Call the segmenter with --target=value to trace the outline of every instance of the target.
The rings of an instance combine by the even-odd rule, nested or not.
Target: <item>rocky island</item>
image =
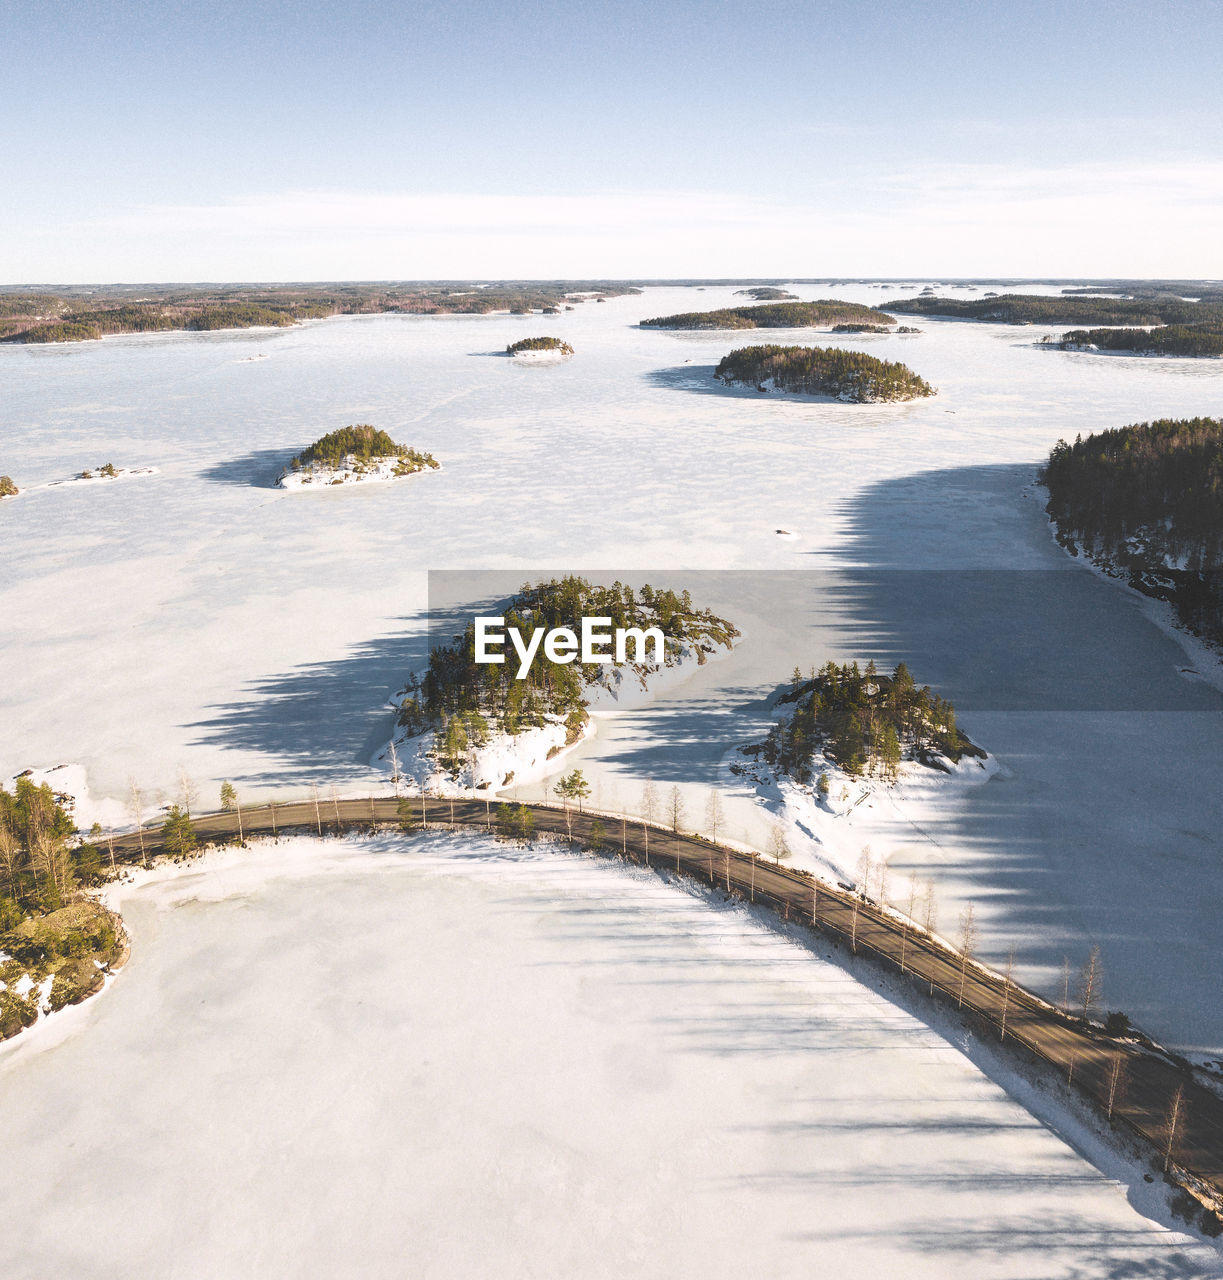
[[[551,335],[521,339],[506,346],[506,355],[520,360],[540,363],[547,362],[556,362],[571,357],[574,353],[574,348],[567,342]]]
[[[868,403],[906,401],[935,395],[935,388],[902,363],[882,360],[864,353],[831,348],[770,345],[742,347],[729,353],[719,363],[713,376],[727,385],[750,385],[762,392],[772,390],[791,393],[828,396],[850,403]]]
[[[397,443],[387,433],[367,424],[346,427],[329,433],[292,458],[278,481],[279,487],[288,489],[386,481],[400,479],[424,470],[437,469],[441,466],[431,455]]]

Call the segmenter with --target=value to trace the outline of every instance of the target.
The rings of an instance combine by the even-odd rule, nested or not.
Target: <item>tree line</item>
[[[1191,301],[1180,297],[1124,298],[1071,295],[1034,295],[1004,294],[970,299],[956,299],[941,297],[920,297],[889,301],[887,310],[908,314],[955,317],[1010,324],[1046,323],[1097,326],[1147,326],[1223,322],[1223,303]]]
[[[809,302],[798,301],[735,307],[702,312],[688,312],[642,320],[639,327],[671,329],[732,329],[812,327],[842,323],[859,323],[891,326],[896,322],[883,312],[863,304],[828,299]]]
[[[793,705],[793,712],[773,726],[763,743],[745,749],[747,754],[757,756],[774,769],[808,786],[816,779],[817,757],[821,754],[852,776],[873,775],[895,777],[903,758],[937,766],[939,756],[957,762],[964,756],[985,756],[957,726],[954,706],[925,686],[918,686],[905,663],[899,663],[890,676],[878,672],[872,659],[864,669],[857,663],[838,665],[830,661],[806,680],[796,668],[789,688],[779,700],[779,706]]]
[[[770,381],[778,390],[795,393],[830,395],[849,402],[861,403],[910,400],[936,394],[933,387],[904,364],[880,359],[864,353],[833,348],[769,345],[741,347],[722,358],[715,370],[715,377],[723,382],[754,385],[763,392]]]
[[[1080,543],[1088,555],[1128,574],[1132,585],[1171,600],[1184,624],[1211,639],[1223,639],[1223,440],[1223,422],[1210,417],[1181,420],[1164,419],[1107,430],[1068,443],[1059,439],[1039,475],[1049,492],[1048,510],[1063,544],[1075,552]]]
[[[1191,357],[1215,357],[1223,355],[1223,324],[1187,325],[1175,324],[1153,329],[1136,328],[1073,330],[1064,333],[1060,339],[1042,338],[1042,345],[1050,345],[1066,351],[1088,346],[1107,351],[1124,351],[1144,354]]]

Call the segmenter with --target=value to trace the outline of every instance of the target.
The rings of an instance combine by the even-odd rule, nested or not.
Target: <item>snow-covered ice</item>
[[[550,848],[517,850],[462,836],[418,840],[281,841],[210,856],[195,867],[154,871],[118,894],[134,935],[133,957],[104,1000],[80,1007],[78,1034],[0,1049],[5,1125],[9,1229],[0,1245],[5,1277],[159,1275],[193,1277],[412,1276],[420,1280],[561,1275],[593,1277],[904,1276],[907,1280],[1218,1275],[1218,1254],[1154,1223],[1159,1195],[1122,1166],[1105,1177],[1058,1136],[1082,1137],[1050,1098],[1037,1120],[974,1064],[974,1056],[832,962],[765,929],[743,907],[717,907],[648,873]]]
[[[568,568],[669,575],[747,631],[735,654],[629,714],[599,718],[599,732],[569,753],[603,798],[635,799],[645,777],[684,789],[696,824],[711,783],[726,786],[737,839],[766,817],[754,794],[725,778],[725,750],[760,735],[768,696],[794,665],[872,656],[885,668],[900,660],[956,703],[964,729],[1001,762],[1003,772],[889,854],[936,880],[945,921],[969,898],[981,907],[983,953],[997,960],[1014,944],[1022,977],[1052,995],[1065,954],[1076,964],[1097,941],[1105,953],[1105,1002],[1181,1048],[1223,1054],[1220,926],[1223,699],[1208,683],[1184,678],[1185,654],[1123,587],[1087,574],[1054,545],[1031,487],[1035,466],[1057,438],[1151,418],[1217,413],[1223,377],[1220,361],[1130,361],[1033,349],[1031,329],[924,320],[921,343],[872,334],[871,353],[902,359],[941,390],[938,399],[897,406],[847,406],[728,394],[711,386],[710,369],[735,344],[804,340],[804,332],[669,333],[636,329],[642,316],[732,304],[733,289],[658,288],[566,313],[566,334],[582,355],[535,378],[509,360],[473,359],[532,333],[538,317],[357,316],[272,332],[128,336],[91,344],[0,347],[5,467],[24,494],[0,509],[5,667],[0,773],[79,762],[94,796],[122,803],[135,776],[154,804],[172,797],[180,763],[199,781],[204,805],[230,777],[245,797],[301,795],[312,780],[355,791],[383,777],[369,762],[391,734],[390,698],[426,657],[426,569],[491,568],[531,575]],[[445,461],[444,472],[351,495],[333,485],[307,499],[272,488],[286,458],[325,424],[367,421]],[[160,472],[146,484],[44,486],[105,456]],[[740,584],[716,600],[691,570],[740,570]],[[893,295],[858,285],[837,293],[873,303]],[[799,297],[817,297],[827,286],[793,286]]]

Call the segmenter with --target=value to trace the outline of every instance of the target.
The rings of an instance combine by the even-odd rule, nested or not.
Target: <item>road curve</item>
[[[562,836],[610,856],[619,856],[703,880],[726,892],[772,908],[785,919],[812,925],[857,953],[870,955],[956,1007],[983,1030],[1057,1068],[1113,1125],[1129,1131],[1149,1146],[1154,1167],[1209,1201],[1223,1198],[1223,1098],[1197,1082],[1185,1064],[1150,1045],[1107,1037],[1101,1029],[1071,1017],[996,972],[965,958],[944,942],[896,913],[753,853],[617,815],[529,803],[535,833]],[[388,824],[497,830],[497,802],[487,799],[414,797],[400,801],[391,797],[313,800],[192,816],[192,826],[200,843],[307,831],[320,835],[369,829]],[[119,862],[139,862],[174,851],[165,846],[161,829],[147,827],[112,839],[101,852]],[[1223,1220],[1208,1213],[1209,1225]]]

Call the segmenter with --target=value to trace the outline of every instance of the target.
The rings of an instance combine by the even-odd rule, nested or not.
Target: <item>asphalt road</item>
[[[535,832],[567,836],[589,847],[595,821],[603,827],[602,851],[703,880],[722,890],[769,907],[788,920],[812,924],[855,952],[872,956],[958,1008],[982,1031],[1038,1057],[1063,1073],[1068,1082],[1087,1095],[1112,1122],[1146,1141],[1158,1172],[1170,1156],[1173,1173],[1199,1179],[1223,1196],[1223,1098],[1197,1083],[1183,1065],[1151,1046],[1108,1037],[1099,1029],[1067,1015],[997,973],[969,961],[938,938],[853,893],[835,889],[766,858],[636,820],[531,804]],[[250,836],[309,831],[322,835],[398,822],[398,802],[394,798],[320,799],[203,815],[191,820],[200,843]],[[497,801],[412,797],[408,801],[414,824],[496,830]],[[114,860],[134,862],[165,853],[160,828],[148,828],[113,839]]]

